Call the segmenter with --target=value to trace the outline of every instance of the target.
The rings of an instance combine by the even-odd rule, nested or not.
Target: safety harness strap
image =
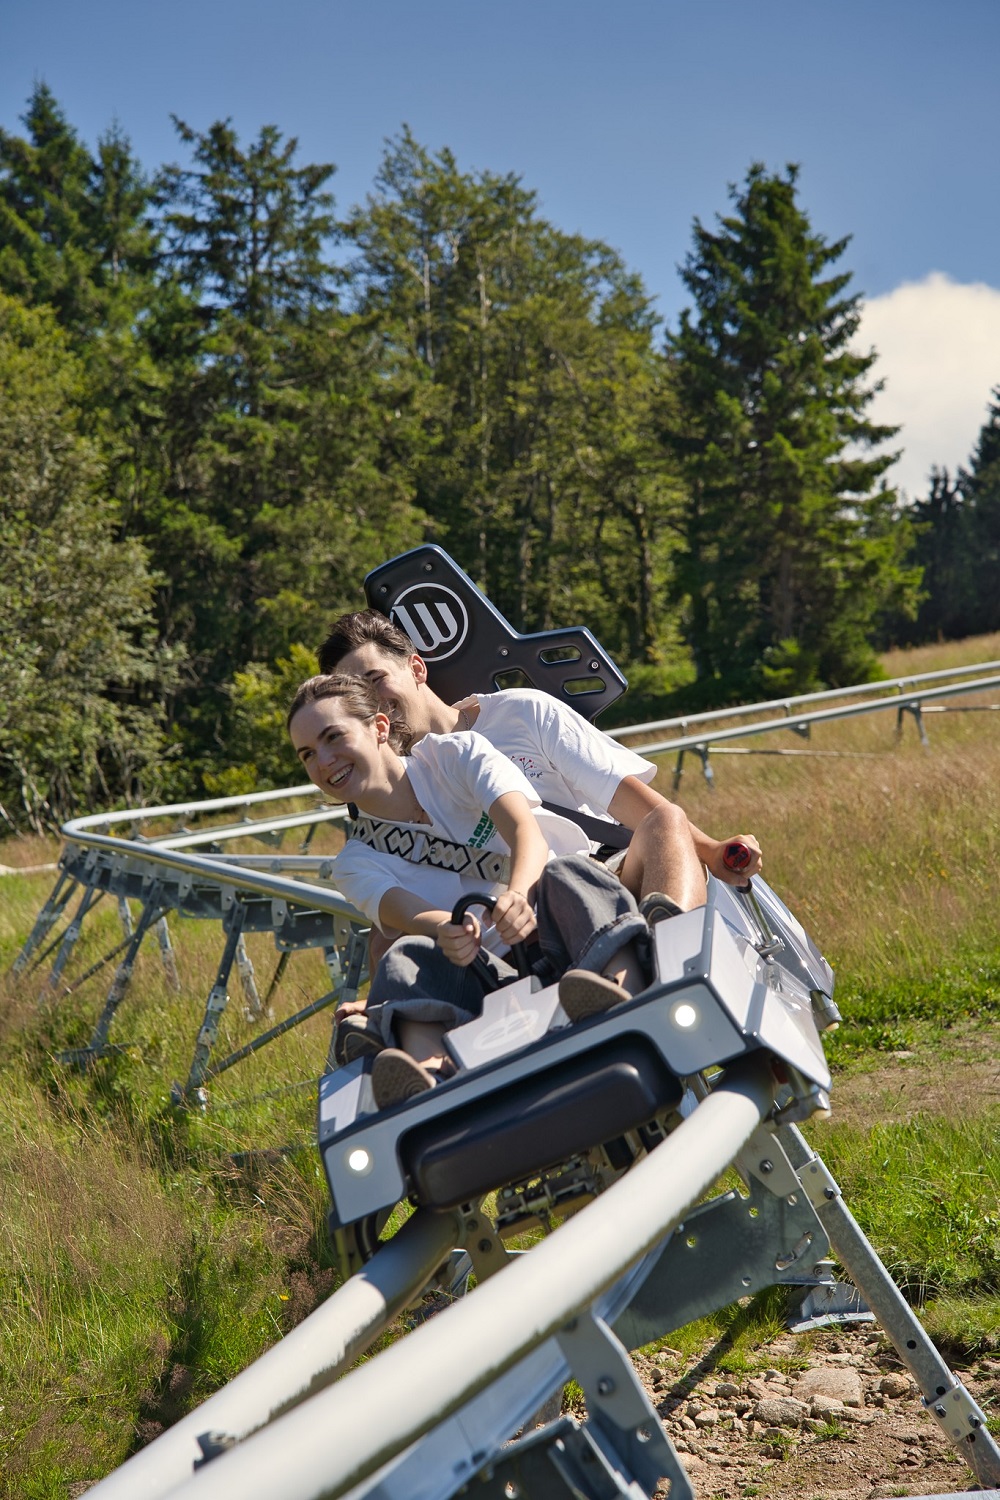
[[[348,804],[349,818],[345,837],[357,839],[380,852],[397,856],[415,864],[425,864],[460,875],[476,877],[490,883],[507,883],[510,873],[510,857],[497,851],[477,851],[472,847],[447,840],[410,825],[403,825],[376,819],[362,813],[352,804]]]

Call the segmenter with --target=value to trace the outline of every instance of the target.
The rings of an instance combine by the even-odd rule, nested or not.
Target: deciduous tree
[[[79,810],[139,796],[154,783],[163,750],[160,704],[170,687],[175,665],[156,645],[150,611],[152,587],[143,548],[136,541],[117,541],[117,511],[103,489],[104,475],[96,445],[81,434],[78,413],[85,375],[49,309],[29,309],[0,293],[0,797],[9,823],[28,821],[36,827]]]

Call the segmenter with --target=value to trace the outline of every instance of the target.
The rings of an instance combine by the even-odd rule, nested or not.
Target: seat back
[[[408,635],[427,664],[430,687],[446,701],[453,702],[475,691],[488,692],[511,687],[533,687],[566,701],[584,717],[591,720],[625,691],[628,682],[586,627],[573,627],[523,635],[515,631],[461,568],[439,547],[430,543],[394,558],[366,575],[364,586],[369,606],[387,615]]]

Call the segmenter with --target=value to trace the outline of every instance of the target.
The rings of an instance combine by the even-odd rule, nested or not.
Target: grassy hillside
[[[0,1494],[54,1498],[102,1474],[238,1370],[311,1309],[333,1284],[323,1227],[325,1189],[310,1139],[315,1092],[329,1037],[329,1012],[218,1080],[206,1111],[176,1112],[169,1103],[170,1080],[183,1077],[222,943],[215,925],[173,922],[182,994],[168,987],[154,944],[147,944],[114,1034],[126,1050],[81,1076],[54,1060],[58,1050],[85,1042],[110,981],[106,968],[69,996],[39,1002],[39,975],[0,991],[0,1196],[0,1400]],[[996,1146],[1000,1124],[1000,953],[994,889],[1000,854],[1000,712],[928,713],[929,751],[907,719],[897,746],[892,712],[817,729],[809,742],[784,733],[747,746],[823,753],[716,755],[714,790],[689,759],[678,797],[695,822],[715,833],[755,832],[765,848],[765,875],[810,929],[834,965],[845,1023],[829,1047],[835,1068],[834,1121],[811,1132],[884,1258],[952,1352],[1000,1345],[1000,1198]],[[53,881],[51,871],[0,876],[0,967],[7,971]],[[888,657],[891,676],[1000,656],[1000,637]],[[113,904],[107,902],[88,924],[69,976],[80,975],[121,939]],[[276,1009],[283,1016],[326,988],[316,955],[295,955]],[[58,845],[35,839],[0,844],[0,864],[23,869],[56,857]],[[237,1046],[249,1032],[234,983],[223,1043]],[[261,939],[250,946],[262,983],[274,968],[275,953]],[[673,761],[664,760],[658,783],[669,794]]]

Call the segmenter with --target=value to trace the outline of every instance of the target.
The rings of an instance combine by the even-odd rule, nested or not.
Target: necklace
[[[468,732],[471,728],[471,725],[466,708],[460,708],[458,711],[462,729]]]

